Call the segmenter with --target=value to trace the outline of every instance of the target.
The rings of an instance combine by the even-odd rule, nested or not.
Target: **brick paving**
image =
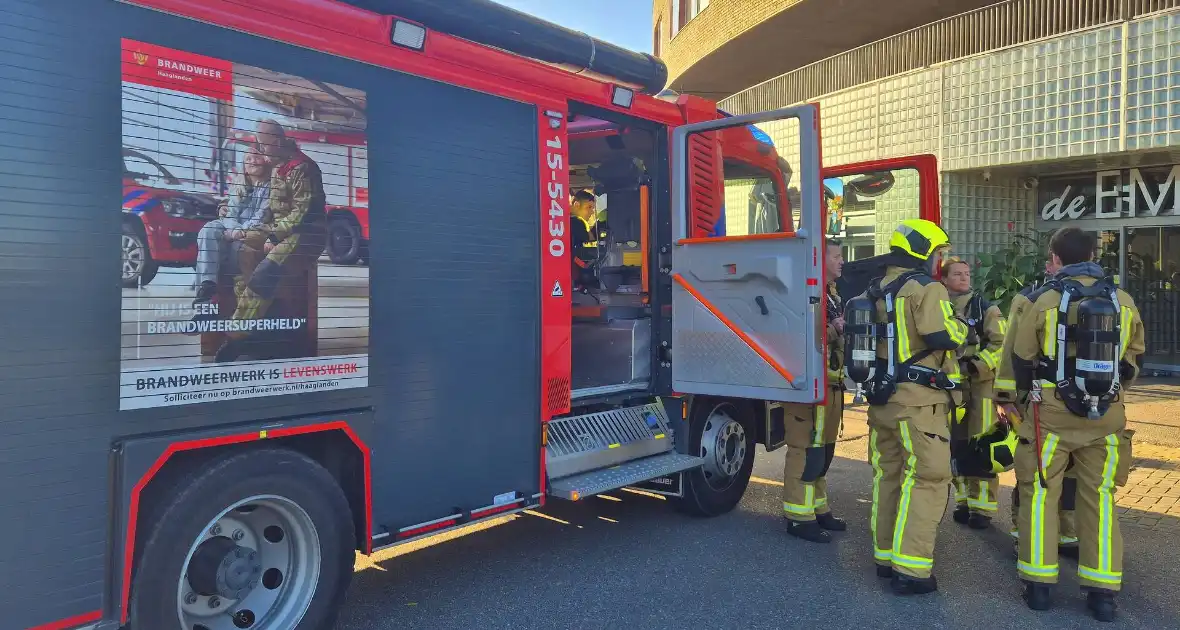
[[[1127,525],[1171,532],[1180,533],[1180,448],[1136,442],[1133,448],[1134,463],[1126,485],[1117,492],[1116,501],[1120,515],[1120,522]]]
[[[1127,399],[1129,426],[1137,431],[1133,439],[1133,465],[1126,485],[1117,491],[1116,501],[1121,523],[1127,526],[1180,534],[1180,381],[1150,379],[1142,386],[1138,385],[1130,391]],[[846,399],[844,426],[838,451],[841,456],[865,462],[867,446],[866,408],[862,405],[852,406],[850,394]],[[1001,476],[1001,485],[1010,487],[1014,484],[1013,472]],[[1000,494],[1005,497],[1009,491],[1006,487]],[[1001,512],[1006,515],[1006,506]]]

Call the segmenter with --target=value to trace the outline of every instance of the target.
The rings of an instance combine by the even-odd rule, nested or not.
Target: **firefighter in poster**
[[[265,317],[281,281],[294,271],[316,263],[326,244],[325,196],[320,167],[286,137],[283,127],[274,120],[266,119],[258,123],[257,134],[258,145],[273,167],[269,205],[270,221],[247,230],[243,240],[247,247],[265,255],[251,271],[247,256],[242,257],[243,274],[238,278],[235,288],[237,303],[233,320],[259,320]],[[215,362],[231,362],[251,350],[251,345],[264,340],[257,331],[227,333],[227,339],[215,356]]]

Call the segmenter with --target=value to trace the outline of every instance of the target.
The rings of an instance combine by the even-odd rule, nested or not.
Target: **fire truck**
[[[4,308],[0,486],[6,515],[0,528],[0,628],[186,630],[330,628],[344,598],[357,552],[366,553],[560,500],[576,501],[629,486],[663,493],[680,512],[709,517],[732,511],[747,488],[756,450],[782,446],[789,403],[818,404],[826,397],[823,178],[910,168],[921,175],[921,216],[937,220],[937,184],[930,156],[821,169],[818,108],[810,105],[732,117],[704,99],[661,92],[667,73],[661,62],[485,1],[367,0],[13,0],[0,7],[3,126],[0,216],[9,228],[0,246]],[[201,303],[192,270],[162,269],[150,286],[111,286],[124,218],[110,210],[125,193],[123,146],[196,164],[233,138],[243,140],[242,171],[256,175],[233,194],[236,211],[268,210],[252,228],[223,227],[214,282],[230,282],[236,307]],[[323,264],[334,207],[364,207],[365,266]],[[606,195],[609,216],[586,243],[571,243],[571,192]],[[325,121],[349,135],[318,154],[303,132]],[[347,203],[332,204],[331,177],[349,164]],[[597,252],[574,272],[577,245]],[[118,111],[121,92],[134,92],[138,105]]]

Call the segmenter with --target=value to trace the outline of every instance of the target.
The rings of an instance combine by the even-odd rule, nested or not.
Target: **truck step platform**
[[[551,481],[671,451],[674,447],[673,434],[663,404],[656,402],[638,406],[611,410],[552,420],[547,424],[546,469]]]
[[[548,495],[574,501],[624,487],[631,486],[647,480],[696,468],[704,463],[703,458],[672,452],[624,463],[619,465],[551,481],[548,487]]]

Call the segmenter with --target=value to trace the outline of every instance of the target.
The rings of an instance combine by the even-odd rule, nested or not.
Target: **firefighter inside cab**
[[[597,288],[597,282],[593,270],[599,259],[599,241],[606,235],[602,233],[606,222],[601,220],[595,195],[587,190],[579,190],[572,195],[570,206],[570,238],[574,275],[574,288]]]
[[[871,526],[875,540],[874,557],[878,577],[891,579],[891,588],[898,596],[936,592],[933,555],[938,527],[946,506],[947,490],[952,477],[948,414],[961,403],[958,351],[967,339],[967,325],[957,317],[946,288],[934,278],[950,245],[949,237],[936,223],[916,218],[902,222],[891,236],[884,277],[872,281],[865,293],[848,301],[845,310],[845,375],[862,388],[869,403],[869,456],[873,471]]]
[[[956,522],[980,530],[988,528],[993,514],[997,511],[998,479],[990,463],[990,458],[972,458],[981,451],[975,447],[983,440],[1000,441],[1008,437],[1008,428],[997,426],[997,411],[993,393],[993,385],[1006,330],[1006,323],[999,308],[991,304],[979,293],[971,291],[971,265],[960,258],[952,257],[942,264],[941,275],[957,316],[967,323],[967,340],[960,350],[960,371],[963,377],[963,403],[950,414],[956,507],[953,517]]]
[[[1035,611],[1052,608],[1052,587],[1059,579],[1057,506],[1062,493],[1065,472],[1071,457],[1076,484],[1076,514],[1079,543],[1078,575],[1091,614],[1100,621],[1115,620],[1115,594],[1121,589],[1123,550],[1113,489],[1126,483],[1131,463],[1131,447],[1126,431],[1126,413],[1120,393],[1139,375],[1139,360],[1145,350],[1144,327],[1135,303],[1093,262],[1094,236],[1080,229],[1068,226],[1057,231],[1050,240],[1050,253],[1061,271],[1026,298],[1028,303],[1010,321],[1011,355],[1003,357],[997,388],[1010,388],[1004,413],[1027,418],[1020,424],[1016,461],[1020,529],[1018,574],[1025,583],[1026,604]]]

